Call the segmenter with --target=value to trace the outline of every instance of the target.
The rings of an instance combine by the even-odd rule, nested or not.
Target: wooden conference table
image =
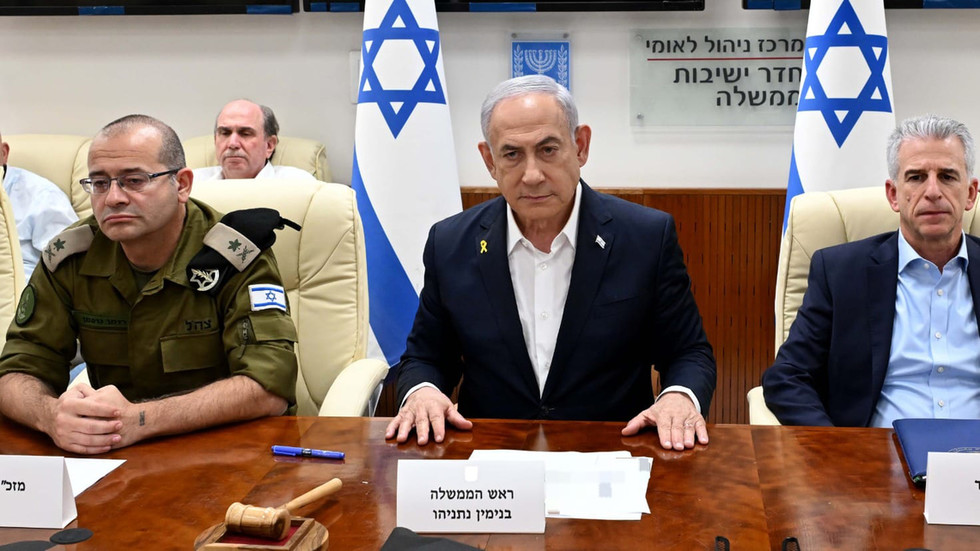
[[[419,447],[413,443],[399,445],[382,439],[387,419],[278,417],[147,442],[102,456],[128,461],[77,498],[78,519],[69,526],[92,529],[94,537],[70,549],[192,549],[196,536],[222,519],[232,501],[265,506],[279,505],[334,476],[344,480],[342,491],[299,512],[324,524],[330,532],[330,550],[378,550],[396,524],[396,463],[405,458],[463,459],[476,449],[576,450],[583,451],[629,450],[633,455],[655,458],[647,495],[652,513],[637,521],[604,521],[547,518],[544,535],[450,534],[445,537],[486,549],[713,549],[716,535],[728,537],[732,550],[779,549],[784,537],[796,536],[803,551],[926,548],[937,550],[980,548],[980,527],[927,525],[923,518],[924,491],[911,484],[890,429],[834,429],[717,425],[709,427],[711,443],[686,452],[663,451],[653,431],[629,438],[620,437],[621,423],[498,421],[477,420],[472,432],[450,431],[444,443]],[[0,454],[62,455],[46,437],[0,418]],[[346,451],[345,461],[273,457],[269,448],[273,443]],[[0,544],[28,540],[46,540],[55,530],[0,529]]]

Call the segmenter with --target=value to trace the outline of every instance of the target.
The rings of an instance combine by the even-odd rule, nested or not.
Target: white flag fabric
[[[367,259],[371,329],[389,366],[397,363],[403,351],[418,305],[418,296],[423,280],[422,252],[429,228],[434,223],[461,210],[460,191],[444,75],[440,38],[433,0],[368,0],[365,5],[352,180],[364,229]]]
[[[792,197],[808,191],[823,191],[883,184],[887,177],[886,140],[895,126],[894,108],[883,0],[823,0],[810,2],[800,91],[786,200],[786,217]]]

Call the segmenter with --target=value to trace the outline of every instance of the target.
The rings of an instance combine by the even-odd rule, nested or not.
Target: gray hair
[[[898,156],[899,148],[907,139],[934,139],[943,140],[955,136],[960,140],[964,150],[964,160],[968,178],[974,175],[976,148],[975,143],[968,129],[964,124],[949,118],[928,114],[906,119],[899,124],[888,138],[887,147],[887,158],[889,175],[892,180],[897,180],[899,168]]]
[[[263,115],[263,131],[266,138],[273,136],[277,136],[279,131],[279,125],[274,113],[270,107],[263,105],[259,105],[261,111]]]
[[[140,114],[130,114],[109,123],[99,131],[96,137],[109,138],[145,127],[151,127],[157,130],[161,136],[161,146],[158,153],[158,161],[170,169],[184,168],[186,164],[185,154],[180,140],[175,131],[168,125],[153,117]]]
[[[515,97],[533,93],[543,93],[554,97],[565,116],[570,134],[573,136],[578,124],[578,112],[573,98],[567,89],[550,77],[539,75],[528,75],[507,80],[497,85],[487,96],[483,103],[481,111],[481,128],[484,139],[488,140],[490,120],[494,109],[501,101]]]

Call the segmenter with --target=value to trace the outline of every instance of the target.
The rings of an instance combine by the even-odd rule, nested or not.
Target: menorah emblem
[[[554,50],[534,49],[536,50],[525,50],[524,55],[526,63],[531,70],[540,75],[550,71],[555,65],[558,59],[558,52]]]
[[[522,76],[526,74],[534,74],[550,76],[563,85],[569,87],[569,42],[514,42],[512,46],[512,76]]]

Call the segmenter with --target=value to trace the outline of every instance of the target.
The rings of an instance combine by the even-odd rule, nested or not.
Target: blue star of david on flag
[[[892,112],[891,103],[883,74],[887,57],[887,36],[867,34],[850,1],[844,0],[823,35],[812,35],[807,37],[804,61],[807,73],[801,89],[798,111],[820,111],[838,146],[842,146],[862,114],[867,111]],[[855,98],[828,97],[818,75],[819,68],[831,48],[850,48],[857,47],[870,70],[868,79]]]
[[[440,42],[438,30],[420,27],[406,0],[394,0],[377,29],[364,29],[362,47],[364,64],[359,87],[358,103],[377,103],[392,134],[396,138],[419,103],[445,104],[446,100],[437,70]],[[383,88],[375,67],[379,52],[386,41],[409,40],[413,42],[423,62],[423,68],[412,88],[405,90]]]

